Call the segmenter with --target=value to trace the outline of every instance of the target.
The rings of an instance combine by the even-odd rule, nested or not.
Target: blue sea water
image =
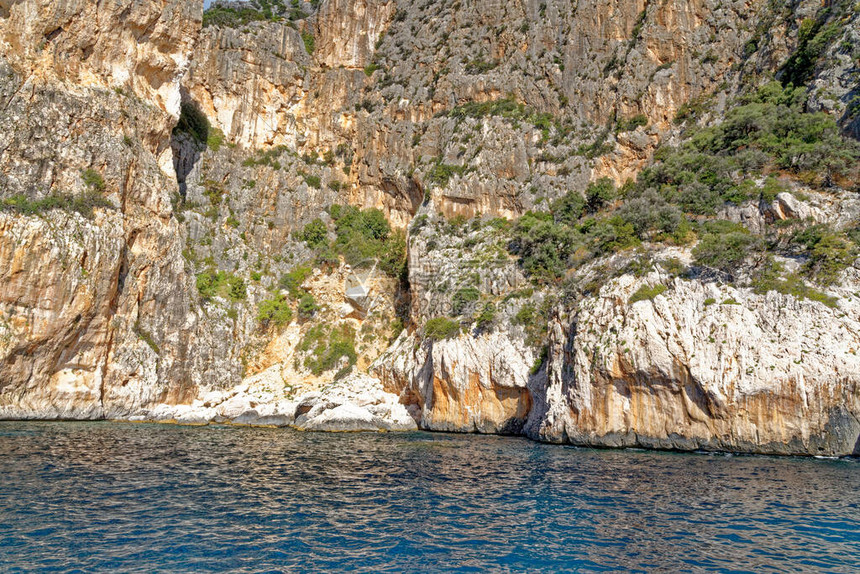
[[[509,437],[432,434],[315,434],[279,429],[90,423],[0,423],[0,572],[447,572],[652,571],[860,572],[860,465],[859,461],[596,450],[547,445]]]

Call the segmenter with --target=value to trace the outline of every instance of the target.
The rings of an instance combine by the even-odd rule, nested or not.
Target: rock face
[[[91,418],[127,414],[150,402],[186,400],[193,396],[198,379],[191,370],[199,328],[190,307],[176,221],[172,219],[168,191],[176,187],[168,139],[179,111],[179,85],[200,20],[200,7],[184,2],[97,2],[23,2],[0,5],[0,26],[3,105],[0,168],[4,199],[16,194],[32,202],[63,194],[79,197],[84,204],[96,194],[102,197],[92,219],[56,209],[33,215],[4,214],[0,242],[4,266],[0,276],[0,305],[5,333],[0,378],[0,409],[6,417]]]
[[[331,0],[322,3],[316,19],[317,24],[314,60],[327,68],[363,68],[371,63],[377,44],[385,33],[398,4],[391,0]]]
[[[403,402],[415,408],[422,428],[442,431],[498,433],[512,434],[521,432],[532,406],[532,399],[528,388],[531,353],[520,341],[495,333],[490,335],[474,338],[468,335],[445,341],[426,342],[422,348],[414,336],[402,336],[376,363],[377,371],[386,383],[386,388],[399,393]]]
[[[591,262],[556,284],[532,282],[508,244],[510,222],[604,176],[621,185],[647,165],[659,145],[686,137],[682,123],[716,123],[743,90],[785,72],[785,61],[804,42],[800,22],[820,17],[820,2],[606,0],[587,2],[413,2],[405,0],[326,0],[299,4],[288,17],[201,28],[202,6],[181,0],[101,1],[0,0],[0,410],[3,418],[105,418],[291,426],[308,430],[428,430],[524,434],[538,440],[578,444],[821,455],[860,454],[860,276],[855,263],[819,300],[726,285],[700,273],[683,278],[633,269],[637,253],[622,253]],[[408,267],[404,277],[373,277],[360,303],[344,294],[357,271],[326,249],[339,229],[332,205],[381,209],[393,227],[406,233]],[[845,231],[856,224],[860,202],[843,181],[843,191],[781,188],[772,197],[720,207],[717,215],[759,234],[776,224],[809,219]],[[857,49],[859,15],[849,9],[808,74],[807,108],[831,113],[845,133],[857,135]],[[691,248],[646,243],[642,248],[657,260],[691,262]],[[655,297],[630,303],[641,286],[665,286]],[[451,318],[436,334],[426,330],[433,319]],[[784,265],[796,271],[803,261],[786,258]]]
[[[652,301],[627,302],[642,283],[661,281],[657,275],[638,282],[627,276],[602,289],[599,297],[582,301],[569,328],[560,320],[551,333],[546,394],[543,405],[532,413],[528,433],[544,440],[606,446],[624,446],[826,455],[855,453],[860,427],[858,413],[858,316],[860,299],[847,292],[837,308],[772,292],[762,296],[743,290],[677,279],[671,282],[669,290]]]
[[[212,391],[189,405],[175,405],[159,404],[131,417],[134,421],[155,421],[194,425],[207,424],[211,422],[258,426],[294,427],[300,430],[338,432],[377,431],[408,431],[418,429],[415,421],[405,406],[399,402],[397,395],[385,391],[378,379],[365,375],[358,374],[328,386],[320,392],[309,392],[290,399],[279,398],[268,389],[257,384],[252,380],[228,391]]]
[[[302,131],[297,123],[306,99],[310,79],[306,69],[311,62],[298,31],[285,24],[254,25],[248,32],[231,28],[206,28],[197,46],[198,57],[192,60],[185,85],[189,98],[198,103],[205,113],[216,122],[230,140],[246,148],[256,148],[275,145],[288,145],[295,150]]]
[[[539,440],[597,446],[628,446],[689,450],[699,449],[788,454],[842,455],[858,453],[860,382],[860,300],[857,296],[860,274],[853,267],[844,273],[841,287],[829,291],[838,302],[829,304],[774,292],[761,294],[703,279],[678,279],[656,273],[638,279],[628,273],[609,281],[598,275],[600,288],[595,294],[570,303],[557,302],[548,310],[549,334],[545,357],[540,361],[517,322],[523,308],[540,309],[541,299],[507,280],[509,272],[505,265],[486,265],[476,283],[485,292],[507,294],[492,328],[467,325],[465,333],[447,340],[421,340],[419,332],[402,336],[373,367],[388,389],[419,410],[422,429],[468,432],[520,432]],[[454,293],[461,272],[452,251],[458,240],[433,234],[447,229],[427,222],[410,241],[410,274],[413,278],[414,312],[420,316],[452,315],[451,307],[435,301],[444,295],[434,287],[442,276],[452,280]],[[760,208],[759,218],[779,206],[805,212],[814,208],[790,195]],[[642,286],[664,285],[668,288],[652,300],[629,302]],[[482,251],[480,230],[461,238],[479,244],[470,252],[459,252],[460,266]],[[690,253],[681,250],[660,255],[689,261]],[[830,205],[829,216],[839,221],[842,211]],[[853,213],[853,197],[841,206]],[[428,241],[441,243],[428,253]]]

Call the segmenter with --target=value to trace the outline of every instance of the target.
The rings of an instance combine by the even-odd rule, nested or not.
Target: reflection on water
[[[796,571],[800,569],[846,572],[860,570],[860,463],[853,460],[820,460],[587,450],[539,444],[513,438],[424,434],[313,434],[286,430],[93,423],[0,423],[0,571],[203,571],[412,571],[693,570]]]

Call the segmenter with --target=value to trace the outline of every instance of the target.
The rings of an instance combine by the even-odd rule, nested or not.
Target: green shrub
[[[314,220],[307,224],[299,234],[299,239],[307,244],[310,248],[315,249],[321,248],[326,246],[328,238],[326,225],[319,218],[315,218]]]
[[[314,36],[311,32],[307,31],[302,31],[301,36],[306,50],[309,55],[312,55],[315,49],[315,40]]]
[[[279,327],[290,323],[292,319],[292,311],[288,299],[281,295],[276,296],[276,297],[262,301],[258,307],[257,321],[265,325],[271,324]]]
[[[380,67],[378,63],[372,62],[372,63],[368,65],[364,68],[364,72],[367,77],[371,77],[375,71],[379,69]]]
[[[245,167],[252,167],[262,165],[270,167],[276,170],[281,169],[282,165],[278,160],[283,154],[290,151],[287,147],[283,146],[277,146],[267,150],[259,150],[251,156],[246,158],[241,164]]]
[[[405,236],[401,231],[393,233],[383,213],[377,209],[361,210],[355,207],[334,205],[329,212],[335,222],[336,238],[332,245],[334,251],[343,255],[347,263],[354,265],[361,264],[371,259],[377,260],[382,271],[393,277],[403,277],[406,269],[406,243]]]
[[[520,261],[527,274],[534,279],[543,282],[560,280],[571,266],[601,255],[634,247],[640,243],[632,224],[619,215],[600,218],[588,218],[576,224],[555,223],[549,214],[528,212],[518,220],[512,231],[512,240],[509,245],[510,251],[520,257]],[[562,197],[562,219],[568,220],[575,214],[576,202]]]
[[[778,194],[787,191],[778,180],[772,176],[768,176],[765,181],[761,191],[761,199],[769,203],[773,202]]]
[[[213,207],[216,207],[220,205],[223,198],[226,193],[226,190],[223,183],[212,179],[205,179],[203,183],[204,189],[203,193],[207,198]]]
[[[495,322],[497,311],[495,304],[491,302],[487,302],[484,306],[479,314],[476,318],[476,325],[479,330],[486,331],[492,328]]]
[[[837,282],[842,271],[849,267],[857,257],[857,251],[853,243],[845,237],[841,237],[834,234],[827,234],[818,241],[812,249],[809,255],[809,260],[806,265],[807,272],[820,283],[829,285]]]
[[[548,346],[543,346],[540,353],[535,360],[528,374],[533,375],[538,374],[546,361],[548,357]]]
[[[580,193],[575,191],[571,191],[564,196],[553,202],[551,208],[555,222],[561,224],[574,225],[581,218],[584,213],[586,205],[586,201]]]
[[[469,172],[470,168],[465,165],[460,166],[442,163],[440,158],[435,162],[425,178],[427,182],[430,186],[444,188],[455,174],[461,176]]]
[[[379,258],[379,268],[388,275],[406,281],[408,272],[407,267],[407,247],[405,234],[401,231],[397,231],[390,234],[384,243],[381,254]]]
[[[139,321],[134,323],[133,332],[137,335],[140,340],[144,342],[154,351],[156,355],[160,355],[160,349],[153,336],[150,332],[146,330],[141,326]]]
[[[594,213],[617,197],[617,191],[615,185],[611,179],[604,177],[588,185],[585,192],[587,208],[590,212]]]
[[[237,28],[253,21],[265,20],[265,16],[259,11],[249,7],[244,7],[240,8],[225,6],[215,5],[203,12],[203,27],[213,26]]]
[[[756,293],[764,294],[770,291],[776,291],[783,294],[791,295],[799,299],[808,299],[820,302],[831,308],[836,308],[838,299],[816,290],[806,284],[802,278],[795,273],[785,275],[783,266],[769,258],[756,275],[751,285]]]
[[[452,313],[456,316],[462,315],[466,312],[470,311],[473,306],[480,298],[480,291],[473,287],[467,287],[459,289],[455,292],[452,298]]]
[[[853,263],[857,256],[856,246],[851,240],[847,234],[841,234],[834,231],[828,226],[824,224],[815,224],[807,227],[795,233],[791,239],[792,244],[804,247],[808,259],[804,268],[808,275],[825,285],[835,284],[842,272]]]
[[[727,204],[737,205],[758,200],[772,201],[785,187],[771,175],[758,187],[756,180],[771,173],[793,172],[795,177],[811,184],[852,186],[860,179],[860,143],[841,137],[835,119],[827,114],[805,112],[806,90],[771,82],[732,103],[722,123],[703,128],[690,129],[681,146],[658,148],[651,166],[641,171],[635,183],[625,184],[620,193],[606,177],[587,186],[583,199],[575,190],[552,203],[552,215],[527,212],[510,230],[509,251],[518,256],[523,269],[534,281],[559,281],[572,268],[591,259],[638,245],[640,241],[688,244],[698,237],[699,241],[693,252],[696,264],[734,275],[749,255],[769,250],[794,249],[807,257],[806,274],[824,284],[832,283],[856,255],[856,242],[845,233],[833,233],[810,240],[799,238],[786,247],[785,234],[777,224],[769,229],[766,237],[754,235],[744,228],[728,222],[708,221]],[[495,113],[516,117],[524,112],[514,100],[459,106],[452,114],[464,117]],[[594,145],[610,136],[608,132],[599,135]],[[690,106],[705,109],[705,99]]]
[[[706,223],[706,232],[701,238],[698,245],[692,250],[696,265],[714,268],[732,275],[750,254],[761,247],[761,242],[749,233],[747,229],[742,226],[726,221],[715,221]]]
[[[319,308],[313,296],[309,293],[304,293],[299,297],[298,308],[298,313],[301,318],[308,319],[314,315]]]
[[[528,122],[541,131],[543,139],[546,140],[552,127],[559,129],[553,116],[546,113],[541,113],[516,101],[513,96],[502,99],[483,102],[470,102],[457,106],[448,112],[449,117],[461,119],[466,118],[483,118],[489,116],[503,117],[515,126],[520,122]],[[473,66],[472,70],[479,70]]]
[[[321,177],[314,175],[306,174],[302,176],[304,180],[309,187],[316,189],[321,189]]]
[[[631,223],[627,222],[622,216],[617,215],[603,219],[590,221],[584,228],[587,232],[594,256],[623,250],[637,246],[640,242]]]
[[[546,304],[539,308],[530,302],[523,304],[512,319],[512,324],[523,327],[526,337],[526,343],[530,345],[535,346],[543,343],[547,334],[549,319],[549,306]]]
[[[224,297],[233,301],[237,301],[245,299],[247,295],[246,288],[244,280],[227,271],[217,271],[213,269],[209,269],[200,273],[196,277],[196,286],[201,296],[204,300],[208,300],[218,296]]]
[[[628,119],[622,119],[618,121],[616,129],[617,132],[627,132],[632,131],[641,126],[648,126],[648,118],[643,114],[638,114]]]
[[[628,302],[631,304],[645,300],[652,300],[657,296],[663,293],[668,289],[664,284],[656,284],[658,285],[651,286],[643,285],[631,296]]]
[[[311,355],[305,359],[304,364],[314,375],[318,376],[335,368],[339,362],[346,358],[348,367],[352,367],[357,361],[357,354],[355,348],[355,330],[347,324],[329,331],[321,326],[315,327],[308,332],[300,345],[300,350],[311,350]]]
[[[513,230],[513,240],[510,247],[515,254],[519,255],[521,264],[528,275],[540,281],[553,281],[562,277],[570,266],[573,254],[579,249],[585,249],[586,238],[579,232],[567,225],[553,223],[550,215],[528,212],[518,220]]]
[[[283,275],[280,280],[281,287],[288,290],[292,297],[299,297],[301,286],[307,278],[311,276],[313,271],[311,267],[304,265],[300,265]]]
[[[668,274],[672,277],[681,277],[687,273],[687,267],[681,260],[676,257],[671,257],[661,262],[661,266],[667,274]]]
[[[208,136],[206,142],[208,148],[215,152],[219,151],[224,142],[225,138],[224,132],[214,126],[210,126],[208,132]]]
[[[632,225],[635,235],[641,239],[649,238],[655,233],[673,234],[678,228],[683,220],[683,216],[677,207],[669,203],[654,190],[649,189],[626,201],[617,214],[626,222]]]
[[[806,19],[802,21],[799,31],[797,48],[782,67],[780,71],[784,85],[805,86],[811,78],[816,64],[827,48],[841,33],[840,27],[837,22],[825,24],[826,11],[815,19]]]
[[[793,171],[797,174],[812,174],[810,179],[820,181],[825,187],[841,177],[845,182],[856,181],[860,162],[860,143],[842,137],[834,118],[825,113],[809,113],[805,111],[805,88],[782,87],[778,82],[771,82],[741,101],[727,112],[723,123],[697,131],[678,148],[662,147],[655,155],[655,164],[641,172],[636,185],[639,190],[653,188],[670,201],[678,204],[689,213],[712,215],[724,202],[739,203],[760,197],[770,200],[779,190],[774,181],[766,182],[765,188],[759,191],[752,184],[752,175],[776,169]]]
[[[231,276],[228,280],[229,291],[228,292],[229,298],[234,301],[242,300],[246,298],[247,294],[246,287],[244,280],[239,277]]]
[[[306,352],[321,345],[325,348],[324,343],[328,334],[328,328],[324,325],[314,325],[305,333],[297,348],[301,352]]]
[[[494,69],[499,65],[497,61],[486,61],[479,57],[480,58],[473,59],[466,63],[464,70],[465,73],[469,75],[476,75],[485,73]]]
[[[449,339],[457,336],[460,332],[460,322],[445,317],[438,317],[429,320],[425,323],[424,330],[425,337],[432,340],[440,340]]]
[[[51,194],[44,198],[34,200],[19,194],[0,200],[0,211],[11,212],[29,216],[41,214],[54,209],[58,209],[70,212],[75,212],[89,219],[94,218],[94,209],[116,209],[112,203],[93,189],[80,195],[76,196],[61,194]]]
[[[106,185],[104,180],[100,173],[93,169],[87,169],[82,172],[82,178],[85,185],[91,190],[95,192],[102,193],[105,191]]]

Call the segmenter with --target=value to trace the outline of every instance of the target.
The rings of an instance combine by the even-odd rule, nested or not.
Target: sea
[[[860,572],[860,462],[855,459],[825,459],[593,449],[543,444],[516,437],[427,433],[306,433],[285,429],[92,422],[0,422],[0,572],[666,572]]]

